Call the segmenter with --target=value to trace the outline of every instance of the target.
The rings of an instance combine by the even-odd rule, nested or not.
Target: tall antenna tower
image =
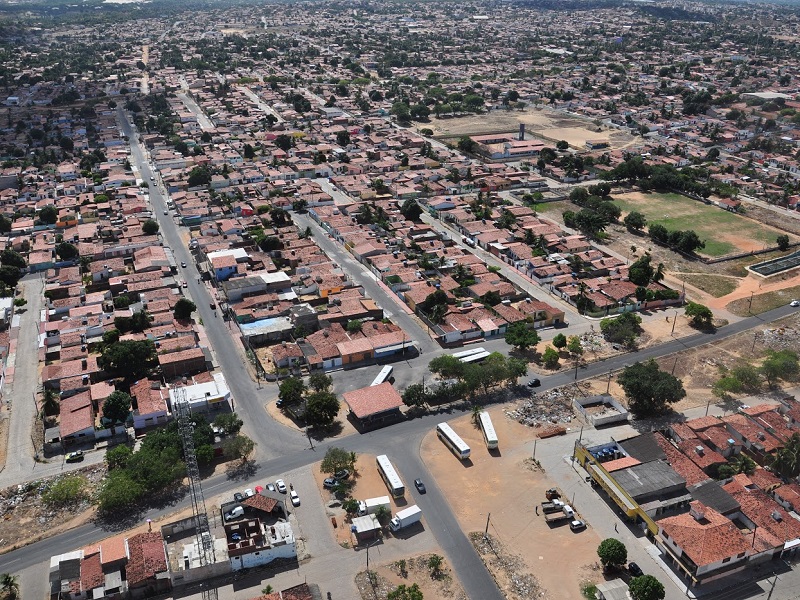
[[[178,419],[178,427],[181,437],[188,480],[192,510],[195,522],[196,542],[201,567],[215,563],[214,543],[210,531],[196,456],[193,436],[194,426],[188,401],[186,397],[185,388],[179,387],[174,389],[175,404],[174,408]],[[215,586],[211,589],[203,589],[203,599],[217,600],[217,590]]]

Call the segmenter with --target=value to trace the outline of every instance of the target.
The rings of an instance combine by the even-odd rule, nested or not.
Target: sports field
[[[705,243],[705,248],[699,251],[702,255],[717,257],[735,253],[760,250],[767,246],[775,246],[777,237],[783,232],[737,214],[672,193],[649,193],[634,192],[614,196],[623,213],[638,211],[645,215],[649,224],[657,223],[663,225],[669,230],[694,230]],[[794,235],[789,237],[794,241]]]

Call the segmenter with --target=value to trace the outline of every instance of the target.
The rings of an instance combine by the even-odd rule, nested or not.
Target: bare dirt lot
[[[529,108],[522,111],[493,110],[485,114],[443,118],[432,118],[430,122],[417,125],[416,130],[428,128],[433,130],[435,137],[453,137],[503,131],[514,132],[518,130],[520,123],[524,123],[529,134],[550,141],[565,140],[576,149],[585,150],[587,140],[607,140],[613,149],[627,147],[635,138],[626,133],[571,116],[544,109]]]
[[[704,406],[709,402],[717,404],[721,400],[712,394],[711,387],[721,376],[721,367],[729,368],[746,363],[758,366],[766,355],[768,350],[796,349],[800,347],[800,315],[795,314],[775,322],[766,324],[762,327],[736,335],[711,345],[696,348],[656,360],[663,371],[671,372],[682,381],[687,394],[684,399],[671,407],[677,411]],[[608,377],[600,377],[586,382],[590,394],[605,393]],[[615,375],[611,380],[610,392],[615,398],[626,404],[624,391],[617,383]],[[732,394],[732,398],[736,399],[748,395],[744,392],[740,394]],[[760,393],[768,395],[770,391],[764,386]]]
[[[574,534],[567,525],[550,527],[535,511],[535,506],[545,499],[545,490],[555,485],[530,459],[531,445],[535,436],[534,430],[507,418],[500,406],[489,409],[500,443],[499,450],[492,455],[486,448],[480,431],[471,421],[471,415],[452,420],[450,424],[472,449],[470,460],[461,463],[432,432],[422,441],[421,454],[447,498],[463,529],[468,535],[477,532],[482,536],[486,524],[487,514],[491,513],[489,533],[502,546],[506,564],[517,565],[507,569],[483,557],[502,590],[511,598],[580,599],[578,582],[585,578],[585,567],[597,561],[596,549],[600,539],[591,528]],[[525,577],[526,595],[520,594],[512,579]]]
[[[461,600],[468,600],[454,576],[451,569],[445,561],[438,574],[433,576],[428,565],[431,553],[406,558],[404,565],[399,561],[380,566],[374,570],[372,580],[369,579],[366,572],[359,573],[356,577],[356,581],[362,600],[385,600],[390,592],[400,585],[412,586],[416,583],[425,598]]]

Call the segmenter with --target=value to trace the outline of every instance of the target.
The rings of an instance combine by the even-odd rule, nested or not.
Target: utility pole
[[[751,310],[754,293],[754,291],[751,291],[751,296],[749,300],[748,311],[749,314],[752,315],[752,310]]]
[[[534,441],[533,454],[532,458],[536,459],[535,458],[536,450],[536,446],[538,439],[539,438],[535,438]]]
[[[490,519],[490,513],[487,514],[487,520],[484,535],[484,540],[488,540],[488,530]]]
[[[675,317],[674,315],[673,320],[671,332],[671,336],[674,335],[675,326],[677,321],[678,312],[676,309]]]
[[[607,384],[606,394],[609,394],[610,388],[610,384],[612,377],[612,372],[610,371],[608,375],[608,379]]]
[[[708,416],[709,409],[711,400],[710,399],[707,403],[705,414],[705,416]]]
[[[767,600],[770,600],[777,582],[778,578],[777,573],[772,583],[770,591],[767,597]]]
[[[679,357],[677,356],[676,356],[671,373],[673,376],[675,371]]]

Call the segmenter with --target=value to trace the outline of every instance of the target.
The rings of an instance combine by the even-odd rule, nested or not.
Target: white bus
[[[470,456],[470,448],[455,432],[447,423],[439,423],[436,428],[437,435],[445,444],[459,459],[464,460]]]
[[[393,371],[393,367],[388,365],[384,366],[378,375],[371,384],[371,386],[376,386],[381,384],[387,381],[391,375]]]
[[[491,354],[482,347],[478,347],[452,354],[452,356],[458,359],[463,363],[467,363],[480,362]]]
[[[403,483],[393,466],[386,455],[379,455],[376,459],[379,472],[391,494],[395,498],[404,496],[405,488]]]
[[[479,414],[479,420],[485,442],[488,450],[495,450],[498,446],[498,438],[489,414],[485,411],[481,411]]]

